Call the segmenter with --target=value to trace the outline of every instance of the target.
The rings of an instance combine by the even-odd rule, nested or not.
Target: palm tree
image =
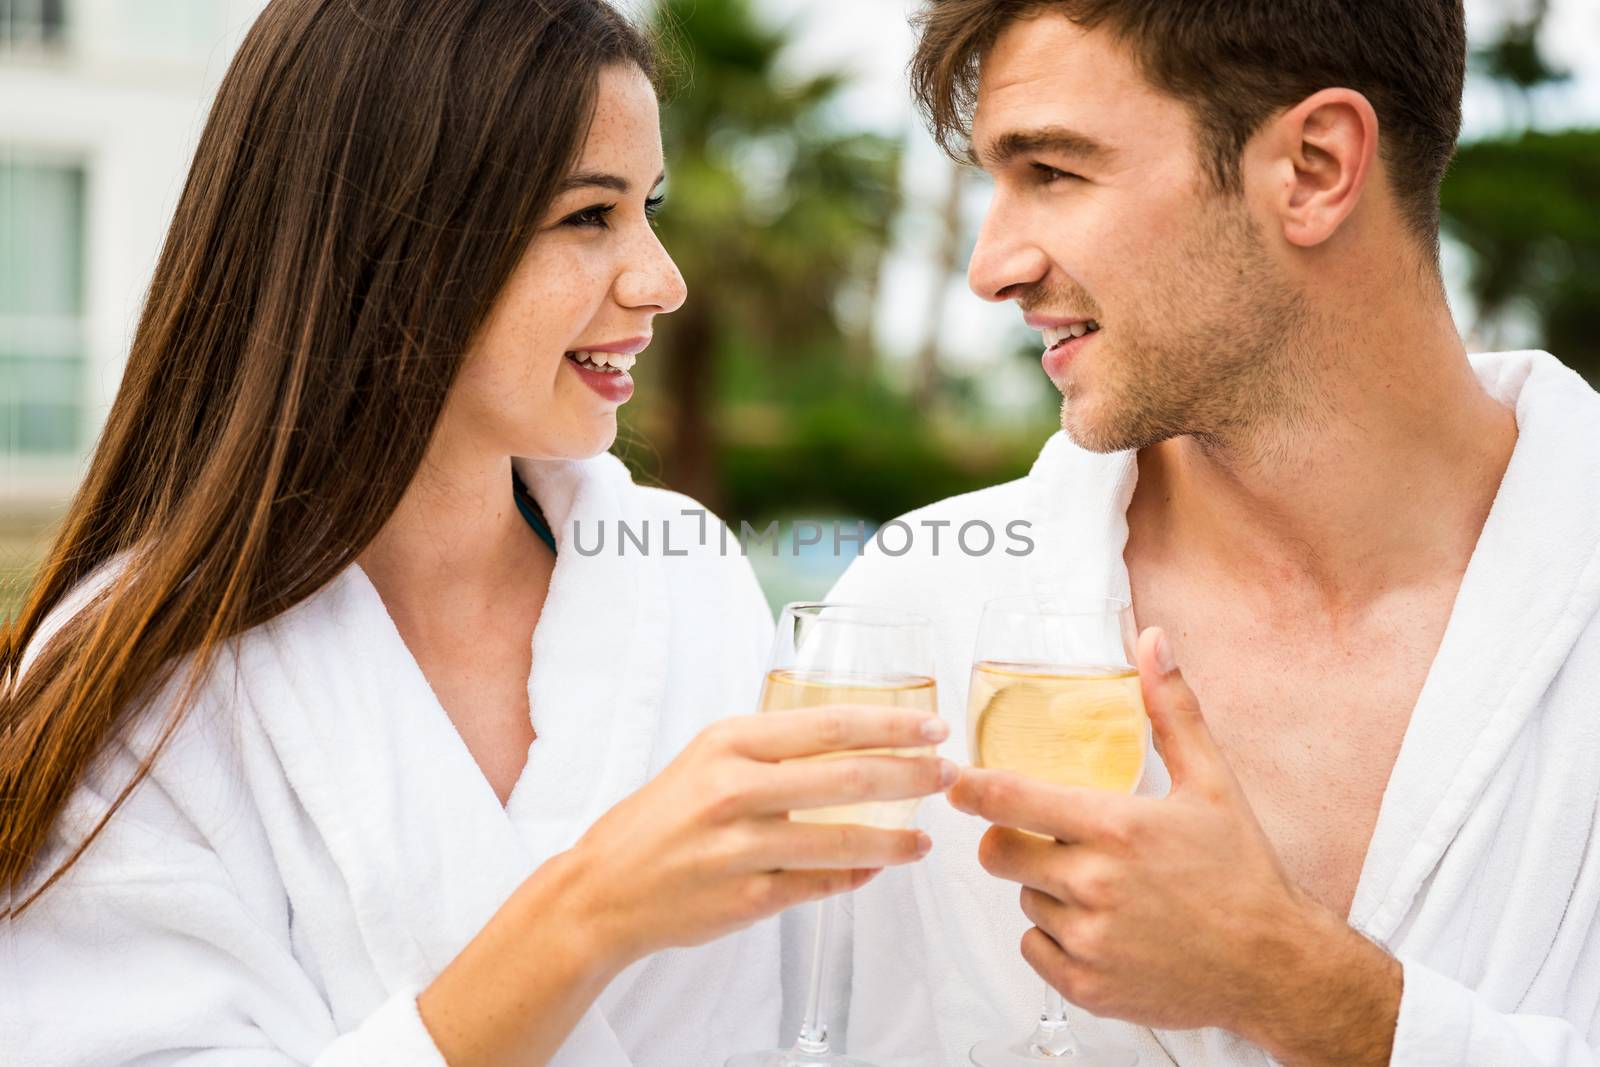
[[[748,0],[661,0],[653,14],[654,29],[682,55],[682,68],[662,114],[669,173],[669,201],[660,223],[661,235],[685,275],[690,295],[686,307],[663,321],[657,345],[672,422],[663,471],[670,484],[713,505],[719,504],[716,420],[719,361],[731,345],[742,344],[770,353],[833,350],[842,361],[853,346],[835,306],[841,287],[875,272],[888,236],[895,196],[898,144],[875,134],[840,131],[834,108],[844,77],[832,72],[788,83],[777,67],[790,34],[758,23]]]
[[[1594,190],[1600,189],[1600,130],[1529,131],[1512,136],[1477,141],[1460,148],[1441,194],[1442,205],[1448,230],[1473,252],[1469,283],[1479,322],[1473,332],[1481,332],[1509,307],[1522,302],[1532,307],[1544,336],[1540,342],[1592,381],[1600,384],[1600,214],[1594,209]]]

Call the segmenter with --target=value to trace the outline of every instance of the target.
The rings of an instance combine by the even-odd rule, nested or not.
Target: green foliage
[[[966,381],[952,378],[947,398],[956,409],[931,416],[917,409],[910,395],[887,386],[877,366],[831,344],[792,348],[780,362],[741,338],[727,337],[728,348],[720,354],[719,408],[723,413],[717,475],[724,489],[725,513],[735,519],[798,514],[848,515],[881,521],[938,499],[1016,478],[1027,472],[1045,438],[1058,427],[1056,405],[1044,404],[998,427],[974,425],[954,399]]]
[[[1537,40],[1544,18],[1543,11],[1527,21],[1508,24],[1498,39],[1474,52],[1473,57],[1476,65],[1485,75],[1525,92],[1536,87],[1569,79],[1571,72],[1550,66],[1538,46]]]
[[[1440,195],[1445,228],[1472,253],[1472,271],[1469,283],[1481,326],[1520,304],[1535,313],[1542,336],[1538,342],[1600,387],[1600,130],[1530,131],[1475,141],[1460,147]],[[1506,22],[1495,39],[1472,53],[1475,72],[1497,83],[1522,105],[1524,123],[1533,121],[1533,90],[1571,78],[1570,72],[1552,66],[1543,55],[1538,39],[1548,14],[1549,0],[1534,0],[1523,18]]]
[[[1567,130],[1556,132],[1527,131],[1514,136],[1475,142],[1461,147],[1440,195],[1447,230],[1472,251],[1470,286],[1481,317],[1492,317],[1519,301],[1527,301],[1536,312],[1547,347],[1594,382],[1600,382],[1600,130]]]
[[[954,437],[934,434],[904,398],[885,392],[842,390],[833,398],[790,412],[784,431],[769,440],[733,441],[723,447],[721,467],[728,498],[727,514],[734,517],[780,515],[801,512],[853,515],[879,522],[939,499],[1017,478],[1027,472],[1050,428],[980,435],[973,431]]]

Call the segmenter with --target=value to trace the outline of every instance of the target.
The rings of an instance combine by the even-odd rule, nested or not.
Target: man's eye
[[[1050,184],[1065,180],[1082,180],[1080,175],[1074,173],[1061,170],[1044,163],[1034,162],[1032,166],[1035,173],[1043,184]]]
[[[596,228],[608,228],[607,220],[615,207],[613,203],[592,206],[567,217],[564,221],[565,225]]]

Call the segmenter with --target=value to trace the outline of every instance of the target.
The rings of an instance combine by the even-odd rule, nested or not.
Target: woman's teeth
[[[1100,327],[1096,320],[1089,320],[1066,326],[1048,328],[1042,331],[1044,341],[1047,348],[1052,348],[1063,341],[1083,336],[1089,333],[1098,331]]]
[[[612,373],[624,373],[631,369],[637,359],[636,355],[623,353],[589,352],[569,352],[565,356],[578,365],[588,369]]]

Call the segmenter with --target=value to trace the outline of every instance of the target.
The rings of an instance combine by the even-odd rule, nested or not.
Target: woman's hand
[[[844,803],[905,799],[938,792],[955,781],[956,767],[933,756],[860,755],[812,761],[782,762],[853,749],[928,749],[948,735],[942,721],[923,712],[881,707],[840,705],[727,719],[703,731],[658,777],[611,809],[568,851],[551,858],[529,877],[464,949],[417,998],[422,1021],[450,1067],[538,1067],[548,1062],[589,1004],[624,966],[660,948],[706,942],[801,902],[856,888],[883,866],[913,861],[926,853],[929,839],[919,831],[789,822],[787,812]]]
[[[628,961],[663,948],[706,942],[797,904],[860,887],[882,867],[914,861],[927,853],[930,840],[920,831],[789,821],[789,811],[860,802],[900,800],[937,793],[955,781],[956,767],[932,755],[865,755],[816,760],[799,758],[860,749],[929,749],[948,735],[946,724],[925,712],[866,705],[838,705],[730,718],[705,729],[660,775],[599,819],[568,854],[574,881],[583,887],[580,908],[593,932]]]

